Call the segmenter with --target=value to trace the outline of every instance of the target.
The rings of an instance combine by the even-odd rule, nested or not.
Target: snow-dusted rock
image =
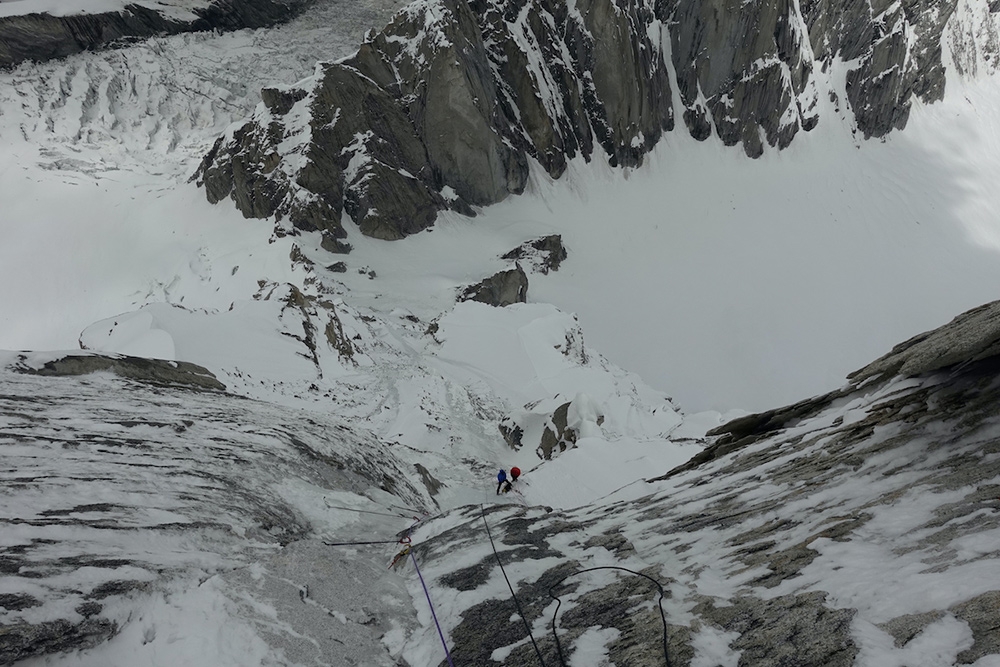
[[[527,241],[503,255],[502,258],[528,266],[530,271],[546,274],[550,271],[556,271],[569,254],[562,241],[561,235],[555,234]]]
[[[414,533],[415,552],[439,598],[456,600],[442,615],[456,663],[487,664],[490,658],[512,665],[537,664],[536,646],[546,664],[573,663],[663,664],[665,650],[671,664],[730,664],[751,667],[791,664],[806,667],[901,664],[993,664],[1000,655],[1000,632],[994,619],[1000,573],[1000,419],[995,412],[1000,390],[996,355],[981,359],[975,349],[967,348],[968,358],[911,378],[883,374],[772,416],[751,433],[745,420],[719,430],[740,438],[739,447],[715,451],[717,455],[573,511],[466,507],[428,522]],[[969,331],[968,321],[983,317],[981,308],[934,333],[937,338]],[[512,584],[521,612],[517,612],[498,562]],[[488,525],[499,555],[482,543]]]
[[[189,362],[120,354],[98,354],[91,352],[72,351],[63,353],[19,353],[10,363],[10,367],[17,372],[34,375],[55,377],[78,376],[94,373],[112,373],[120,377],[148,383],[205,390],[225,390],[226,386],[204,367]]]
[[[292,17],[306,5],[305,0],[246,0],[242,2],[226,2],[222,0],[197,0],[193,2],[151,2],[146,0],[87,3],[54,3],[43,0],[19,0],[4,4],[0,9],[0,67],[9,67],[24,61],[43,61],[63,57],[91,49],[107,47],[119,41],[192,31],[229,30],[265,27]]]
[[[529,156],[540,160],[555,177],[564,171],[567,157],[591,153],[595,137],[614,164],[635,165],[672,123],[669,85],[651,10],[638,2],[623,9],[603,0],[582,12],[559,3],[530,3],[518,8],[502,2],[468,3],[463,0],[422,0],[407,7],[381,32],[369,36],[353,58],[320,66],[317,74],[283,96],[268,93],[271,105],[262,105],[246,125],[219,139],[198,170],[210,202],[232,197],[245,216],[286,216],[300,229],[324,229],[340,237],[340,212],[347,211],[364,233],[381,238],[399,238],[432,224],[438,210],[449,208],[472,214],[472,207],[495,203],[525,188]]]
[[[822,0],[818,2],[802,3],[801,16],[808,28],[812,50],[819,65],[826,68],[836,59],[853,63],[847,74],[846,94],[858,126],[865,137],[880,137],[906,124],[914,96],[928,103],[940,100],[944,94],[945,70],[942,58],[946,26],[959,0],[861,3]]]
[[[528,278],[521,266],[517,265],[512,269],[501,271],[463,290],[459,297],[460,301],[475,301],[498,307],[502,307],[517,303],[524,303],[527,297],[528,283]]]
[[[619,0],[552,0],[527,4],[516,0],[420,0],[405,8],[382,32],[370,34],[354,57],[321,66],[315,76],[282,93],[270,89],[251,121],[217,141],[197,172],[211,202],[231,197],[246,217],[287,216],[295,227],[343,236],[341,214],[345,210],[368,236],[396,239],[432,225],[438,211],[449,207],[467,213],[525,189],[529,156],[556,178],[576,154],[589,159],[597,142],[612,165],[636,166],[674,123],[670,69],[675,73],[687,130],[701,140],[715,134],[727,145],[740,144],[752,158],[762,154],[765,144],[785,148],[800,129],[811,130],[819,120],[817,70],[846,62],[846,95],[860,132],[877,138],[905,125],[913,95],[930,102],[943,96],[942,39],[956,2],[875,6],[827,2],[743,3],[736,12],[719,2]]]

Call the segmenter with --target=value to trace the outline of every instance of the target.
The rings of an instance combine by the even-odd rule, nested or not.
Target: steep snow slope
[[[570,512],[547,512],[542,508],[463,508],[425,522],[413,534],[416,555],[432,588],[455,664],[659,664],[682,665],[853,667],[972,665],[990,667],[1000,664],[997,623],[1000,465],[996,411],[997,363],[995,357],[909,378],[863,378],[839,395],[811,401],[790,412],[733,426],[718,444],[716,458],[651,484],[636,485],[607,500]],[[415,664],[438,664],[444,649],[432,641],[433,625],[424,621],[424,641],[403,652]],[[979,319],[979,343],[996,345],[996,330]],[[938,339],[967,342],[954,325]],[[504,578],[512,582],[517,608]],[[996,318],[996,302],[985,319]]]

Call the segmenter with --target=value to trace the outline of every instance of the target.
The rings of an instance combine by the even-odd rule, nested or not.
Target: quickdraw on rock
[[[410,549],[412,544],[410,536],[405,536],[398,542],[405,545],[402,550],[397,553],[390,563],[387,569],[395,569],[400,564],[405,562],[406,556],[410,555]]]

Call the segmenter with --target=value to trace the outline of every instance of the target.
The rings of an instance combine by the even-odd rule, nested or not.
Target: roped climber
[[[511,485],[507,478],[507,474],[504,469],[500,469],[497,476],[498,484],[496,495],[500,495],[502,488],[505,493],[510,490]]]

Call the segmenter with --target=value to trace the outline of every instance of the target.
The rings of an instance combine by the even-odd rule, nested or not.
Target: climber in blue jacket
[[[504,469],[500,469],[497,476],[498,484],[496,495],[500,495],[502,487],[506,484],[507,488],[503,490],[505,492],[510,490],[510,484],[507,480],[507,474]]]

